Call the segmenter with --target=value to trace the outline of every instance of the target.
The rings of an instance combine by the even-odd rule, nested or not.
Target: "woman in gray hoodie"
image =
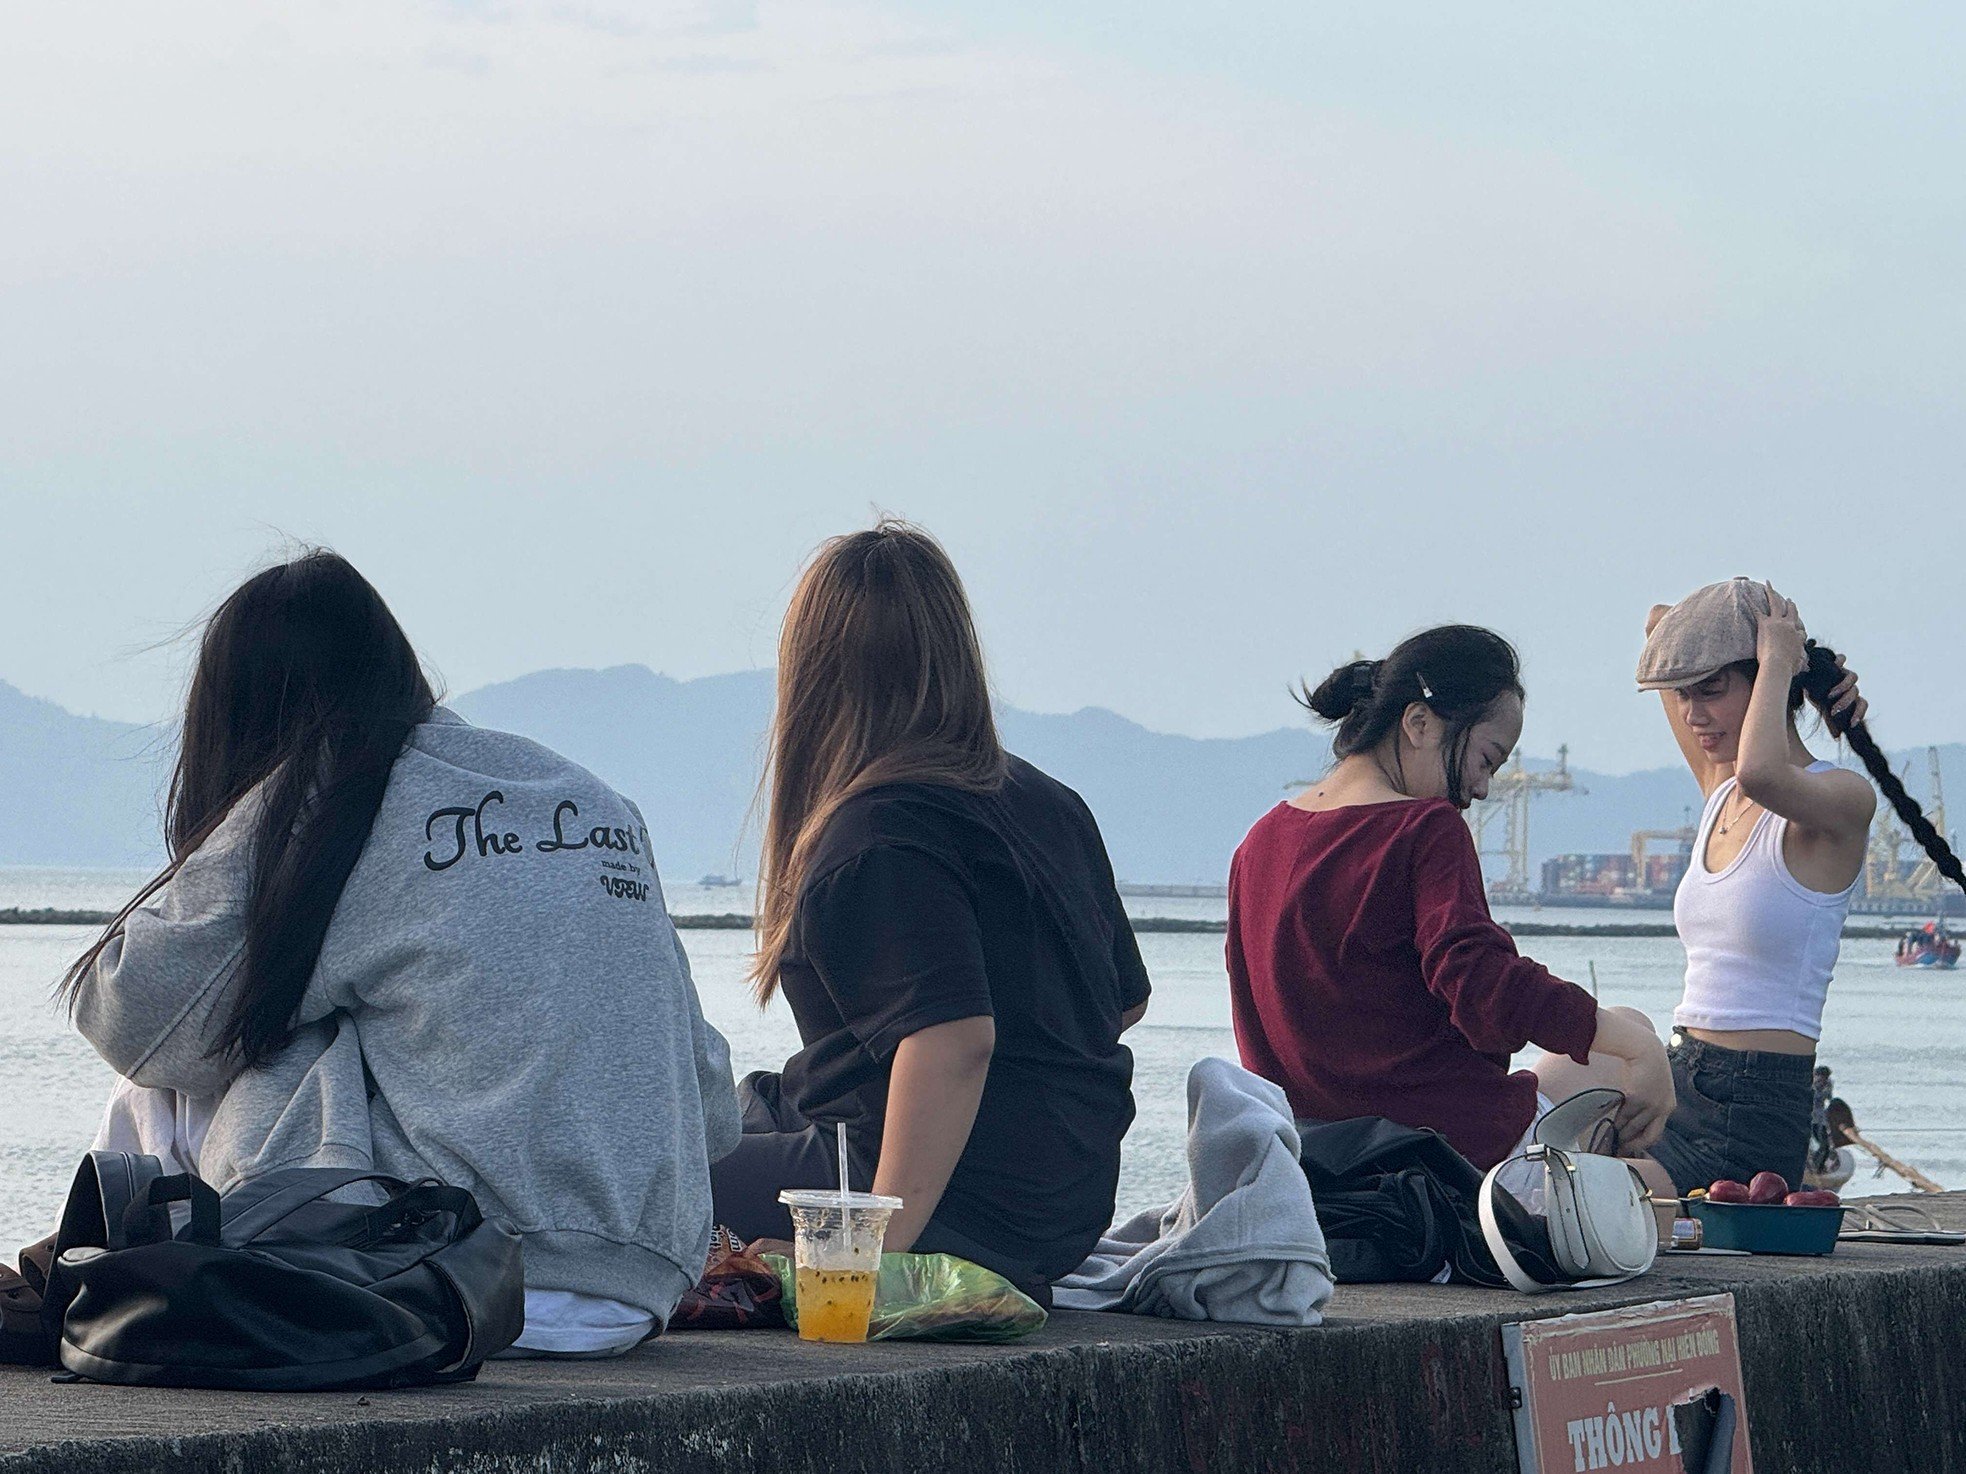
[[[253,577],[218,609],[203,637],[168,802],[169,864],[73,966],[64,984],[78,1027],[121,1077],[98,1144],[159,1153],[223,1191],[256,1174],[285,1166],[356,1166],[463,1186],[523,1237],[528,1325],[517,1346],[536,1353],[609,1354],[658,1331],[702,1267],[711,1226],[710,1163],[736,1143],[738,1122],[726,1044],[703,1017],[637,808],[586,771],[528,739],[473,727],[437,704],[409,642],[376,591],[342,558],[318,551]]]

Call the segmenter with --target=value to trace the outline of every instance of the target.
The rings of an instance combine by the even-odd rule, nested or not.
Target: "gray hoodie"
[[[219,1191],[283,1165],[352,1165],[462,1185],[523,1236],[527,1285],[612,1297],[664,1319],[702,1269],[712,1221],[708,1165],[735,1146],[740,1128],[725,1040],[703,1019],[684,951],[667,912],[640,811],[589,773],[535,742],[471,726],[441,707],[412,736],[393,769],[369,839],[340,898],[298,1013],[295,1041],[264,1067],[242,1073],[209,1053],[235,998],[248,895],[251,834],[257,806],[250,796],[123,927],[81,990],[76,1023],[106,1060],[133,1083],[219,1099],[198,1169]]]

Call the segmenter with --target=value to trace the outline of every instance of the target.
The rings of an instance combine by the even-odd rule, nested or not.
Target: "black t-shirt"
[[[1094,819],[1075,792],[1014,757],[1003,787],[986,795],[924,784],[893,784],[850,799],[827,824],[802,888],[779,980],[805,1045],[782,1074],[785,1097],[807,1120],[826,1125],[845,1119],[857,1159],[877,1161],[892,1060],[902,1038],[939,1023],[986,1015],[994,1018],[995,1048],[972,1133],[930,1224],[977,1243],[994,1259],[1049,1281],[1075,1270],[1112,1220],[1122,1137],[1133,1119],[1131,1052],[1120,1042],[1121,1014],[1147,1000],[1149,983]]]

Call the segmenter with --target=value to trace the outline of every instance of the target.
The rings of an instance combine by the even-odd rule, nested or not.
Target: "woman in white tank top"
[[[1821,712],[1831,733],[1846,739],[1945,872],[1966,887],[1958,861],[1909,799],[1864,725],[1867,707],[1841,657],[1806,638],[1795,607],[1770,586],[1736,578],[1651,611],[1638,684],[1662,694],[1667,719],[1706,800],[1690,863],[1675,900],[1675,923],[1687,955],[1686,984],[1670,1045],[1678,1104],[1652,1154],[1655,1192],[1667,1176],[1680,1194],[1724,1177],[1745,1181],[1759,1170],[1777,1171],[1798,1187],[1807,1156],[1815,1049],[1844,919],[1864,859],[1876,798],[1864,777],[1815,758],[1800,738],[1795,719],[1805,697]]]

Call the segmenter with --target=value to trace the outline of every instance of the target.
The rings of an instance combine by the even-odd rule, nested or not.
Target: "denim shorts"
[[[1812,1108],[1814,1056],[1728,1049],[1673,1030],[1669,1052],[1677,1101],[1661,1138],[1650,1150],[1682,1194],[1727,1177],[1745,1183],[1763,1169],[1780,1173],[1793,1187],[1800,1187],[1807,1156]]]

